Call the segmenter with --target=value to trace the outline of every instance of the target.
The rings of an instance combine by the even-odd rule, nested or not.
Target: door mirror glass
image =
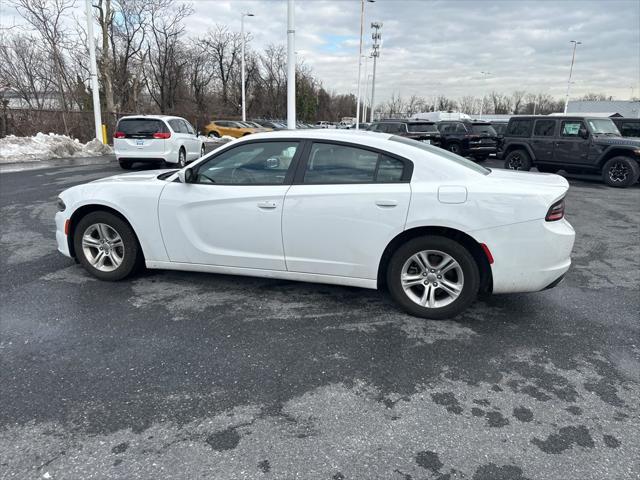
[[[587,129],[583,127],[582,126],[579,130],[579,136],[584,139],[588,139],[589,135],[589,133]]]
[[[194,183],[195,174],[194,173],[192,168],[185,168],[187,169],[183,169],[178,172],[178,177],[181,183]]]

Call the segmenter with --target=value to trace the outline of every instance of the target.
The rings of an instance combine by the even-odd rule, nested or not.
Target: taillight
[[[552,205],[549,209],[545,218],[546,221],[556,221],[564,218],[565,209],[565,205],[564,198],[563,198]]]
[[[169,132],[157,132],[153,134],[153,138],[156,139],[167,139],[171,137],[171,133]]]
[[[118,131],[116,133],[115,131],[114,138],[120,139],[126,137],[126,134],[124,132]]]

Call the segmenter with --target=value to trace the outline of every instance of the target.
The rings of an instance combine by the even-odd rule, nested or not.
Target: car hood
[[[629,146],[633,147],[638,148],[640,147],[640,138],[624,137],[616,137],[601,135],[597,135],[594,139],[595,142],[600,145],[612,145]]]
[[[99,179],[89,183],[97,183],[120,182],[130,182],[152,180],[157,178],[161,174],[170,171],[176,171],[176,169],[160,169],[156,170],[148,170],[137,172],[121,174],[100,179]]]
[[[563,177],[555,174],[532,172],[528,172],[500,169],[492,169],[489,178],[497,181],[520,185],[524,187],[554,188],[563,189],[569,189],[569,182]]]

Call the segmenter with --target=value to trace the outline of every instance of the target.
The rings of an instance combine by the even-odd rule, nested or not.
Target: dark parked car
[[[266,120],[254,120],[254,122],[264,127],[273,129],[274,130],[282,130],[287,128],[286,125],[276,121]]]
[[[617,127],[623,137],[633,137],[640,138],[640,118],[630,118],[618,117],[616,118],[611,118],[611,119]]]
[[[501,153],[505,162],[505,168],[519,170],[528,170],[534,166],[541,172],[554,173],[561,169],[571,173],[601,173],[604,182],[611,186],[626,187],[636,183],[640,175],[640,139],[623,138],[611,118],[575,116],[524,116],[511,119],[506,130]]]
[[[489,155],[497,153],[498,139],[496,132],[490,123],[482,121],[454,120],[450,120],[438,122],[437,127],[442,136],[442,147],[456,154],[463,156],[470,156],[479,161],[485,161]]]
[[[493,120],[489,122],[496,132],[498,144],[497,147],[499,151],[502,142],[504,137],[504,133],[508,124],[508,120]]]
[[[431,121],[405,120],[389,119],[391,120],[382,120],[372,123],[368,130],[376,132],[388,133],[413,139],[437,146],[441,146],[441,135],[438,130],[435,123]]]

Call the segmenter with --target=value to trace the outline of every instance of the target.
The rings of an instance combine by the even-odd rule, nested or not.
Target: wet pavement
[[[533,294],[503,295],[484,298],[454,321],[431,321],[414,318],[399,311],[385,293],[354,288],[207,274],[149,271],[125,282],[107,283],[93,279],[79,266],[56,252],[53,218],[57,193],[72,185],[121,172],[111,157],[30,170],[5,168],[0,176],[1,237],[0,284],[0,478],[37,478],[404,479],[553,479],[637,479],[640,471],[640,186],[614,190],[594,180],[571,178],[566,215],[577,231],[573,268],[557,288]]]

